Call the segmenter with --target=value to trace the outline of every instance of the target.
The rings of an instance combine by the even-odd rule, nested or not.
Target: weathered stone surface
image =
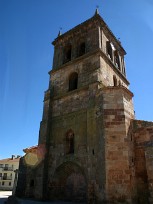
[[[24,196],[39,199],[79,201],[84,201],[87,203],[140,203],[152,202],[153,198],[153,139],[153,122],[139,121],[135,120],[133,104],[132,99],[133,95],[128,88],[129,83],[126,78],[124,59],[125,52],[121,45],[97,13],[95,16],[78,26],[64,34],[59,36],[53,43],[54,47],[54,53],[53,68],[50,72],[50,81],[48,90],[45,93],[43,115],[40,125],[38,148],[43,144],[45,148],[45,157],[38,162],[36,166],[26,168],[26,183],[24,192]]]

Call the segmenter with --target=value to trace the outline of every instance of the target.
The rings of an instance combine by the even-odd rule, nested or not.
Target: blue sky
[[[126,59],[126,63],[127,77],[131,84],[130,89],[134,94],[134,105],[137,119],[152,121],[153,119],[153,54],[153,0],[0,0],[0,136],[1,140],[0,145],[0,158],[5,158],[15,154],[23,155],[23,149],[30,146],[36,145],[38,141],[39,127],[42,115],[44,91],[48,88],[49,77],[48,72],[52,67],[53,47],[51,43],[57,36],[60,26],[63,33],[80,23],[93,16],[97,5],[99,5],[99,10],[100,14],[118,39],[119,37],[123,46],[127,52]]]

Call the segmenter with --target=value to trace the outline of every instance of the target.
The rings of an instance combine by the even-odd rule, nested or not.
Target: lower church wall
[[[104,146],[102,139],[99,140],[100,136],[98,135],[101,131],[101,123],[102,122],[98,123],[100,117],[95,114],[97,109],[95,107],[87,110],[78,111],[73,113],[53,118],[52,123],[51,144],[49,153],[48,170],[48,191],[49,199],[62,199],[66,200],[73,199],[77,198],[83,201],[81,197],[78,196],[82,195],[86,201],[88,196],[92,200],[93,198],[91,191],[94,187],[94,192],[97,185],[100,190],[96,192],[102,195],[100,196],[104,198],[105,178],[104,156],[100,153],[104,152],[104,148],[99,146],[99,142]],[[66,154],[66,135],[69,130],[74,132],[74,137],[75,143],[74,150],[74,154]],[[60,192],[57,195],[54,193],[55,189]],[[76,193],[71,189],[75,188]],[[69,190],[73,191],[70,194]],[[65,189],[67,189],[65,193]],[[77,194],[79,191],[79,195]],[[73,194],[73,198],[71,197]]]
[[[48,151],[45,159],[36,166],[29,168],[27,165],[24,180],[26,177],[25,192],[23,196],[32,197],[39,200],[61,200],[82,201],[90,203],[102,203],[106,201],[109,203],[114,202],[122,203],[126,202],[129,203],[146,202],[146,197],[148,197],[147,202],[152,203],[153,191],[152,187],[153,181],[152,173],[153,167],[152,162],[153,147],[152,143],[153,133],[153,128],[149,126],[144,126],[135,120],[130,119],[132,111],[132,104],[127,92],[121,91],[122,88],[117,87],[113,89],[101,90],[100,94],[97,94],[94,100],[88,104],[88,108],[81,109],[73,112],[52,117],[48,145]],[[67,142],[66,137],[70,132],[74,137],[74,153],[67,153]],[[129,111],[125,110],[127,106]]]
[[[133,132],[135,144],[135,169],[136,175],[135,177],[136,181],[137,197],[140,203],[152,203],[153,201],[153,153],[153,122],[142,121],[138,120],[134,120],[133,122],[134,134]]]

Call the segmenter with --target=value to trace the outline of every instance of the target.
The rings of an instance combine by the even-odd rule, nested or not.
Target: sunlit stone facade
[[[99,14],[97,10],[94,16],[86,21],[63,34],[59,33],[58,37],[53,41],[54,49],[53,66],[50,72],[50,78],[49,87],[44,96],[44,107],[42,120],[40,124],[40,128],[38,148],[34,154],[39,157],[37,165],[29,166],[24,161],[21,167],[19,177],[25,176],[24,196],[33,197],[36,199],[58,200],[81,201],[87,203],[120,202],[135,203],[139,202],[143,203],[152,202],[153,163],[152,160],[153,150],[152,146],[153,132],[153,123],[149,122],[135,120],[133,104],[132,100],[133,94],[129,89],[129,83],[126,77],[126,70],[124,61],[124,57],[126,53],[119,40],[113,34]]]

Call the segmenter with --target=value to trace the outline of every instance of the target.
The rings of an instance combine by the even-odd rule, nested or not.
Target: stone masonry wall
[[[153,141],[146,143],[145,147],[145,151],[146,165],[148,180],[149,197],[149,202],[152,203],[153,203]],[[153,132],[153,127],[152,129],[152,134]]]
[[[111,87],[103,89],[104,105],[104,116],[105,138],[105,148],[106,170],[106,190],[107,200],[113,201],[114,200],[123,201],[127,200],[130,204],[132,198],[131,187],[131,180],[130,157],[130,148],[129,137],[127,129],[130,125],[130,121],[134,116],[133,111],[132,96],[131,92],[127,91],[124,87]],[[126,116],[128,112],[128,117]]]
[[[100,57],[100,65],[101,65],[99,70],[97,71],[99,71],[98,80],[103,83],[103,85],[107,87],[108,86],[114,86],[114,82],[113,77],[116,77],[117,83],[117,85],[120,85],[125,87],[128,88],[128,84],[124,77],[119,74],[120,72],[120,71],[116,69],[118,68],[113,68],[114,66],[110,63],[110,59],[106,59],[108,58],[106,56],[105,59],[102,57]],[[116,70],[116,72],[113,71]]]
[[[71,54],[71,58],[72,60],[78,57],[78,49],[81,42],[85,42],[86,46],[86,53],[88,53],[99,47],[99,42],[98,37],[99,39],[98,26],[97,26],[99,23],[96,19],[93,21],[85,24],[87,25],[76,29],[75,32],[70,32],[66,35],[59,37],[57,43],[56,41],[54,52],[53,69],[56,69],[62,65],[63,63],[65,48],[67,45],[71,45],[72,50]]]
[[[95,14],[92,18],[57,38],[53,43],[55,47],[54,52],[53,68],[50,72],[50,78],[49,89],[45,92],[43,117],[40,125],[39,144],[45,144],[46,148],[46,153],[44,161],[40,164],[36,172],[38,182],[35,187],[36,198],[41,197],[48,198],[54,186],[58,193],[67,193],[62,190],[70,182],[73,187],[76,180],[75,175],[86,189],[88,199],[92,201],[94,199],[100,203],[105,200],[122,199],[131,200],[130,183],[130,179],[131,171],[129,167],[130,159],[129,151],[130,148],[128,143],[130,120],[133,116],[133,109],[131,92],[127,90],[129,82],[125,79],[125,72],[123,73],[124,64],[122,63],[119,71],[115,65],[115,60],[108,59],[106,48],[106,42],[109,41],[119,55],[119,59],[122,58],[121,63],[124,59],[125,52],[121,45],[109,30],[99,15]],[[67,131],[73,132],[74,140],[74,153],[67,155],[66,138]],[[77,89],[69,92],[69,77],[75,71],[78,75]],[[85,43],[85,53],[80,57],[78,50],[81,43]],[[116,77],[117,83],[117,87],[113,87],[115,83],[113,77]],[[75,190],[80,189],[79,184]],[[117,192],[115,191],[117,185]]]
[[[135,172],[136,172],[135,176],[138,201],[141,203],[148,203],[146,202],[152,203],[153,201],[153,178],[152,174],[153,164],[153,149],[152,145],[153,137],[153,122],[142,121],[138,120],[134,120],[133,123],[134,132],[133,134],[135,145]]]
[[[69,77],[71,73],[76,72],[78,73],[78,89],[89,85],[90,84],[97,81],[98,78],[96,70],[100,67],[100,63],[98,55],[92,55],[85,58],[80,58],[82,59],[72,64],[71,63],[66,65],[57,71],[52,70],[50,80],[51,88],[53,96],[63,96],[63,94],[68,93],[69,95]]]
[[[105,181],[105,166],[104,155],[105,155],[103,131],[102,124],[103,126],[102,117],[102,110],[103,102],[100,95],[97,96],[98,84],[96,83],[89,86],[88,89],[76,90],[66,96],[53,101],[52,105],[53,109],[52,116],[52,128],[50,138],[51,147],[50,145],[49,164],[49,176],[48,174],[49,183],[52,182],[52,178],[53,178],[57,168],[64,163],[69,162],[79,165],[86,176],[87,186],[90,186],[94,182],[98,189],[96,196],[101,196],[101,200],[104,199]],[[65,149],[65,138],[66,132],[71,129],[74,133],[75,142],[74,151],[74,155],[67,155]],[[101,169],[99,172],[99,167]]]

